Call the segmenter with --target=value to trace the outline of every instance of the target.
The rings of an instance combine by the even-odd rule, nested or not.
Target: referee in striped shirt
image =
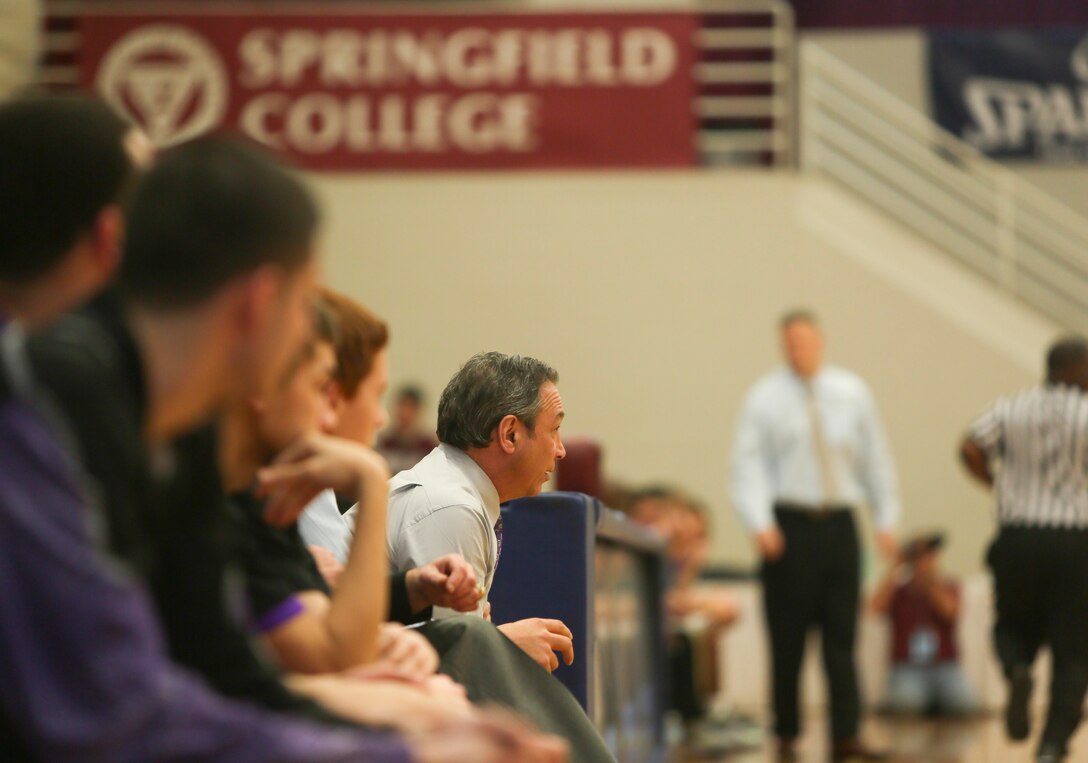
[[[1037,755],[1037,763],[1051,763],[1065,759],[1067,743],[1078,725],[1088,682],[1088,393],[1088,341],[1078,337],[1059,341],[1048,350],[1046,383],[997,401],[974,422],[960,452],[970,474],[995,490],[999,531],[986,557],[994,575],[996,614],[993,643],[1010,687],[1005,723],[1011,739],[1025,740],[1030,732],[1028,705],[1032,688],[1031,667],[1041,646],[1049,646],[1053,659],[1049,712]]]

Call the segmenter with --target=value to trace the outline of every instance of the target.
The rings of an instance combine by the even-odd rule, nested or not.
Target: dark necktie
[[[503,523],[501,514],[495,523],[494,528],[497,542],[496,551],[495,569],[497,569],[500,557],[501,557],[503,534]]]

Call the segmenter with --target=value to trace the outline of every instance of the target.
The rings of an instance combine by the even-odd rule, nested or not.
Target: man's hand
[[[883,557],[893,563],[900,559],[900,550],[897,538],[894,532],[885,530],[876,533],[876,544]]]
[[[506,763],[513,760],[529,763],[567,763],[569,759],[569,744],[559,737],[543,734],[520,719],[507,712],[492,709],[480,712],[474,721],[454,723],[427,733],[410,735],[407,740],[414,760],[418,763],[462,763],[467,760],[476,763]]]
[[[381,627],[378,640],[378,665],[388,666],[392,670],[422,683],[434,674],[439,664],[439,656],[428,640],[416,631],[391,623],[384,623]]]
[[[409,603],[414,613],[422,610],[429,606],[441,606],[460,612],[470,612],[475,611],[481,596],[475,572],[469,563],[458,554],[449,554],[425,566],[410,570],[406,575],[405,583],[408,591]]]
[[[323,490],[330,489],[352,496],[358,496],[364,483],[369,480],[382,483],[388,480],[389,470],[383,458],[371,449],[343,439],[323,435],[314,434],[305,436],[282,452],[271,465],[259,470],[257,496],[266,498],[265,519],[271,526],[284,527],[293,523],[309,503]]]
[[[759,553],[762,558],[768,561],[774,561],[781,557],[785,549],[785,540],[780,530],[776,525],[772,526],[754,536],[756,545]]]
[[[335,589],[337,583],[345,568],[337,559],[331,550],[312,544],[307,547],[311,555],[314,559],[318,570],[330,588]]]
[[[555,652],[562,654],[565,664],[572,665],[574,658],[574,654],[571,631],[560,620],[537,618],[531,618],[497,626],[501,631],[535,661],[550,672],[555,670],[560,664]]]

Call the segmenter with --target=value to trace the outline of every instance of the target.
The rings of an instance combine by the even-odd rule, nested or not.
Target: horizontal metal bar
[[[79,84],[79,70],[73,66],[47,66],[40,69],[37,79],[39,83],[46,85],[75,85]]]
[[[49,32],[44,35],[44,49],[46,53],[72,53],[77,51],[81,43],[81,36],[75,32]]]
[[[784,98],[775,96],[710,96],[697,98],[693,104],[693,108],[696,115],[702,118],[772,117],[779,117],[784,115],[788,109],[787,104]]]
[[[749,29],[713,28],[703,28],[696,33],[696,44],[702,48],[715,49],[755,49],[778,48],[783,47],[789,44],[789,36],[774,27]]]
[[[85,4],[85,3],[78,0],[45,0],[44,4],[44,14],[49,17],[68,18],[76,16]]]
[[[696,144],[698,149],[705,153],[728,153],[762,151],[780,152],[786,149],[788,142],[785,138],[785,134],[780,130],[770,130],[700,131],[696,137]]]
[[[793,9],[791,5],[781,0],[701,0],[693,4],[693,9],[703,13],[716,13],[720,14],[741,13],[769,13],[792,18]]]
[[[787,80],[788,70],[782,63],[746,62],[740,63],[704,63],[696,65],[694,74],[696,81],[705,84],[764,83],[777,83]]]

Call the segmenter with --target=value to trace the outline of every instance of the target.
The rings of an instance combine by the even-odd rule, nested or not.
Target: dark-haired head
[[[1079,336],[1070,336],[1061,339],[1052,344],[1047,353],[1046,362],[1047,380],[1051,383],[1061,383],[1075,385],[1088,390],[1088,340]]]
[[[132,202],[119,285],[126,300],[149,309],[182,309],[203,303],[236,278],[270,264],[292,272],[310,261],[318,222],[317,206],[304,186],[266,152],[239,139],[219,136],[200,139],[164,153],[136,191]]]
[[[535,358],[492,352],[476,354],[467,361],[448,383],[441,396],[438,412],[438,437],[443,442],[463,450],[486,447],[493,439],[496,427],[504,417],[512,415],[532,431],[541,405],[541,386],[546,382],[558,382],[558,372]]]
[[[566,413],[557,386],[558,374],[552,367],[531,357],[487,352],[475,355],[464,364],[445,387],[438,408],[438,437],[441,442],[466,452],[485,472],[497,490],[500,502],[537,494],[566,453],[559,430]]]
[[[126,137],[133,128],[101,102],[84,96],[25,95],[0,103],[0,260],[0,284],[9,295],[52,274],[78,250],[85,255],[63,287],[65,294],[58,295],[55,288],[49,296],[58,310],[67,309],[105,284],[116,266],[121,228],[120,204],[135,175],[135,166],[126,147]]]

